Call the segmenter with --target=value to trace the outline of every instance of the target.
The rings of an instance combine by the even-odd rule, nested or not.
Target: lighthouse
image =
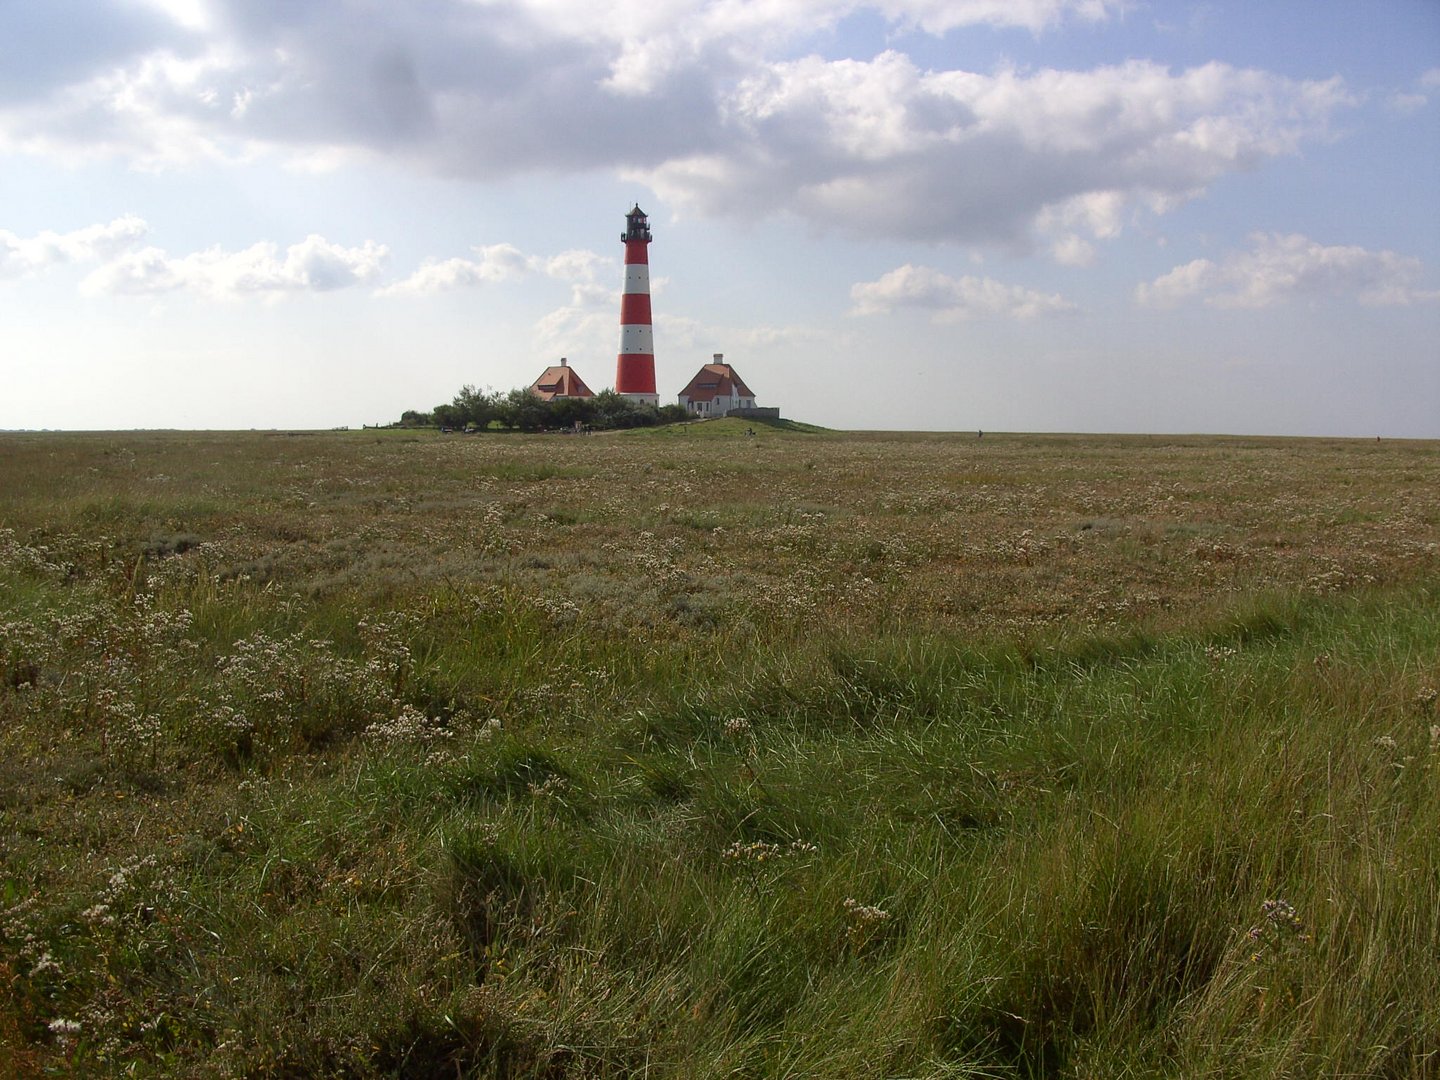
[[[656,390],[647,251],[651,238],[647,217],[637,204],[626,216],[626,231],[620,236],[625,246],[625,275],[621,307],[619,352],[617,361],[616,392],[631,400],[650,405],[659,405]]]

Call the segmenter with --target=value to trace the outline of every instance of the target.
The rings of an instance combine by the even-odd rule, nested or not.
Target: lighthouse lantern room
[[[648,224],[647,216],[637,205],[627,214],[627,231],[621,235],[621,241],[628,242],[634,240],[639,240],[647,243],[652,239]]]
[[[616,392],[628,398],[650,405],[658,405],[655,376],[648,265],[648,246],[652,239],[647,217],[637,204],[626,216],[626,231],[620,236],[625,246],[625,274],[621,308],[619,351],[617,361]]]

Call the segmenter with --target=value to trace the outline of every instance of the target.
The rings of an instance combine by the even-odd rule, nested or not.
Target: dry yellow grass
[[[868,435],[744,435],[744,425],[725,424],[596,437],[446,437],[400,433],[0,436],[0,515],[11,530],[85,536],[132,554],[203,541],[225,568],[310,595],[346,588],[407,591],[446,581],[497,581],[575,608],[580,621],[640,630],[662,619],[717,626],[941,630],[990,637],[1067,626],[1164,625],[1260,590],[1335,593],[1430,574],[1440,562],[1440,451],[1431,443],[1218,438]]]

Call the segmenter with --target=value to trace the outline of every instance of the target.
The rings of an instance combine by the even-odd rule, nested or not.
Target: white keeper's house
[[[755,395],[731,365],[724,363],[722,353],[715,353],[712,363],[705,364],[678,395],[679,404],[693,416],[709,418],[724,416],[733,409],[755,409]]]

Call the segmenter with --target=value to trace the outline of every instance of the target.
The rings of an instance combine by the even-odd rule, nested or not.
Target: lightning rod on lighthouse
[[[625,274],[621,308],[619,353],[617,361],[616,392],[632,400],[658,406],[655,375],[648,264],[648,246],[652,239],[646,214],[636,204],[626,217],[627,227],[621,238],[625,245]]]

